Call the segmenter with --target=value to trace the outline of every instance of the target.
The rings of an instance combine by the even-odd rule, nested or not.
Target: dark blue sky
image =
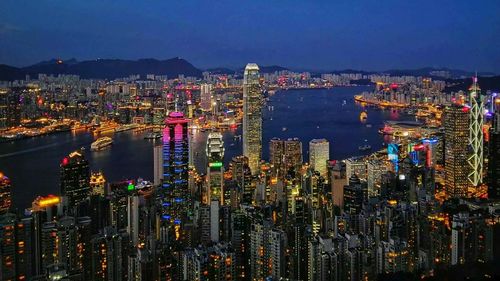
[[[382,70],[394,68],[414,68],[426,66],[443,66],[471,70],[500,72],[500,0],[374,0],[370,1],[352,0],[255,0],[251,1],[225,0],[198,1],[182,0],[79,0],[65,1],[0,0],[0,63],[22,66],[56,57],[84,59],[105,58],[121,58],[132,59],[150,57],[163,59],[179,56],[202,68],[218,66],[240,67],[250,61],[266,65],[275,64],[304,69],[351,69]]]

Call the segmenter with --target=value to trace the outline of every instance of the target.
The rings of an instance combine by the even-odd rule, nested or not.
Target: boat
[[[366,124],[366,125],[367,128],[371,128],[372,126],[372,124]]]
[[[159,132],[151,132],[147,133],[144,137],[144,139],[157,139],[162,137],[162,134]]]
[[[371,150],[371,146],[367,144],[368,145],[362,145],[357,148],[361,151],[366,151]]]
[[[126,125],[122,125],[114,129],[115,132],[122,132],[138,128],[139,126],[139,124],[124,124]]]
[[[359,117],[361,121],[365,121],[367,118],[368,117],[366,112],[364,111],[361,112]]]
[[[283,132],[287,130],[286,126],[285,128],[284,126],[282,129]]]
[[[346,105],[347,103],[347,101],[345,100],[343,100],[342,106]]]
[[[91,151],[98,151],[104,148],[109,146],[113,143],[113,139],[109,137],[103,137],[99,138],[91,144]]]

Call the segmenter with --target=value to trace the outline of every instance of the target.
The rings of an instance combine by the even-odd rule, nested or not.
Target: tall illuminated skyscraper
[[[464,197],[467,195],[467,191],[469,184],[468,175],[471,167],[467,165],[468,153],[469,118],[469,108],[453,104],[445,109],[444,115],[445,141],[445,188],[448,195],[452,197]]]
[[[163,132],[163,179],[159,194],[162,205],[162,217],[165,222],[180,225],[187,220],[188,215],[187,213],[190,206],[190,192],[188,186],[189,141],[188,134],[188,127],[189,119],[185,118],[182,112],[171,112],[166,120],[166,126]]]
[[[78,150],[71,153],[63,159],[60,165],[60,174],[61,194],[67,197],[68,201],[68,206],[72,207],[81,203],[90,196],[90,174],[89,163],[85,158],[81,150]]]
[[[10,208],[11,204],[11,182],[9,178],[4,175],[4,174],[0,173],[0,215],[8,212]]]
[[[262,96],[259,81],[259,67],[254,63],[248,63],[244,71],[243,92],[243,154],[248,158],[250,167],[252,174],[257,174],[259,169],[259,163],[261,159],[262,151]]]
[[[327,178],[327,162],[329,159],[329,142],[325,139],[314,139],[309,142],[309,159],[310,165],[314,170],[319,172],[321,176]]]
[[[469,145],[472,151],[467,160],[471,168],[468,178],[472,185],[477,187],[483,182],[483,133],[484,107],[479,86],[477,83],[477,77],[473,77],[473,85],[469,89],[470,117],[469,138]]]
[[[500,112],[496,112],[494,116],[493,126],[490,130],[489,149],[488,174],[488,197],[491,199],[500,199]]]
[[[202,109],[207,112],[211,111],[212,105],[212,85],[210,84],[201,84],[200,87],[200,104]]]
[[[222,205],[223,201],[223,175],[224,169],[223,165],[224,147],[222,136],[222,134],[217,132],[213,132],[208,135],[206,152],[208,160],[207,175],[207,181],[209,193],[209,201],[219,201]]]

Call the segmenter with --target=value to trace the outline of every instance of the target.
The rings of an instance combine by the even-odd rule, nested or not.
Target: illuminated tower
[[[276,176],[280,178],[284,177],[290,169],[294,169],[297,173],[300,168],[302,164],[303,160],[302,153],[302,144],[298,138],[291,138],[287,140],[282,140],[278,138],[272,138],[269,143],[269,154],[270,162],[273,166],[273,176]]]
[[[223,205],[223,177],[224,169],[223,165],[224,147],[223,143],[222,134],[217,132],[213,132],[208,135],[206,151],[208,160],[207,175],[207,180],[209,192],[208,202],[217,200]]]
[[[309,159],[310,165],[314,170],[319,172],[321,176],[327,178],[327,162],[329,159],[329,142],[325,139],[314,139],[309,142]]]
[[[68,201],[68,206],[72,207],[81,203],[89,197],[90,193],[90,173],[89,164],[83,155],[83,153],[80,149],[69,154],[69,156],[63,159],[60,165],[60,176],[61,194],[67,197]]]
[[[90,182],[91,194],[94,195],[104,196],[105,194],[105,188],[106,180],[102,172],[91,173]]]
[[[243,92],[243,154],[248,158],[250,167],[252,174],[258,174],[259,164],[261,159],[262,149],[262,100],[259,79],[259,67],[253,63],[248,63],[244,71]]]
[[[212,105],[212,85],[210,84],[201,84],[200,87],[200,105],[203,110],[207,112],[211,111]]]
[[[493,126],[490,130],[489,150],[488,173],[488,197],[491,199],[500,199],[500,112],[496,112],[494,116]]]
[[[178,225],[187,220],[188,214],[187,214],[190,204],[190,192],[188,186],[189,175],[188,174],[189,152],[188,126],[189,120],[180,112],[171,112],[166,120],[166,126],[163,133],[163,181],[159,192],[162,205],[162,217],[164,221]]]
[[[467,189],[469,185],[468,176],[470,168],[467,164],[468,150],[469,118],[469,108],[453,104],[445,109],[444,122],[443,122],[445,130],[445,185],[446,193],[452,197],[465,197],[467,194]]]
[[[0,174],[0,215],[8,212],[10,208],[11,204],[11,180],[1,173]]]
[[[467,160],[467,161],[471,168],[468,178],[472,185],[477,187],[482,183],[483,177],[483,123],[484,107],[479,86],[477,83],[477,76],[473,78],[473,83],[469,90],[470,115],[469,140],[469,144],[471,149],[471,153]]]

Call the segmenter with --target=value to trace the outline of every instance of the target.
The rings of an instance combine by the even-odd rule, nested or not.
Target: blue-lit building
[[[190,193],[188,185],[189,171],[188,167],[189,161],[189,146],[188,129],[189,119],[185,118],[182,112],[171,112],[167,118],[163,134],[163,179],[159,193],[161,204],[161,212],[162,220],[167,224],[180,225],[187,220],[190,203]],[[176,239],[180,238],[177,235]]]

